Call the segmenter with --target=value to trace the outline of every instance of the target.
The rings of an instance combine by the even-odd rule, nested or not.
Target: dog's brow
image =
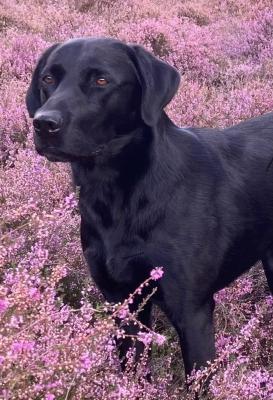
[[[58,77],[62,77],[65,73],[66,72],[64,68],[61,64],[52,64],[49,68],[50,72]]]
[[[96,66],[92,67],[88,67],[83,69],[82,68],[81,75],[88,78],[89,77],[93,74],[105,74],[109,75],[109,73],[108,69],[107,69],[102,66]]]

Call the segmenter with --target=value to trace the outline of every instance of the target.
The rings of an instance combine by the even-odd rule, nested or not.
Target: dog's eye
[[[108,81],[104,78],[99,78],[96,80],[96,84],[100,86],[104,86],[108,84]]]
[[[43,82],[50,85],[55,83],[55,79],[51,76],[49,75],[45,75],[42,79]]]

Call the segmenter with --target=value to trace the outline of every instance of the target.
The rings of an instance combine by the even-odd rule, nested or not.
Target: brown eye
[[[107,85],[108,81],[104,78],[99,78],[96,80],[96,84],[100,86],[104,86]]]
[[[47,75],[42,78],[43,82],[46,82],[44,83],[51,85],[49,84],[54,84],[55,82],[54,78],[52,76],[48,75]]]

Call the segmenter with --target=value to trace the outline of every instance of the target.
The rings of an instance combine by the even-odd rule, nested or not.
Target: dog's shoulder
[[[264,114],[250,118],[239,123],[235,125],[229,127],[224,130],[225,133],[229,135],[241,135],[245,134],[249,135],[253,134],[257,136],[264,135],[268,135],[273,137],[273,112],[269,112]]]

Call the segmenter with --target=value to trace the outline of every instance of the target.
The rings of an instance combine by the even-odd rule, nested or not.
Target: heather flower
[[[117,316],[122,319],[125,319],[129,314],[129,308],[127,304],[125,304],[121,305],[118,309]]]
[[[47,393],[45,396],[45,400],[54,400],[55,399],[55,395],[50,393]]]
[[[166,339],[166,337],[162,335],[158,334],[154,334],[153,339],[154,341],[157,345],[161,346],[165,343]]]
[[[33,351],[35,344],[35,342],[26,341],[22,340],[24,341],[16,341],[12,343],[11,348],[12,352],[15,353],[19,353],[25,351]]]
[[[4,313],[7,309],[9,305],[7,300],[1,299],[0,300],[0,313]]]
[[[153,336],[151,332],[139,332],[138,335],[138,339],[146,345],[144,346],[149,346],[151,343],[153,339]]]
[[[164,274],[163,267],[157,267],[152,270],[151,269],[150,275],[153,281],[154,279],[155,281],[160,279],[163,275]]]

